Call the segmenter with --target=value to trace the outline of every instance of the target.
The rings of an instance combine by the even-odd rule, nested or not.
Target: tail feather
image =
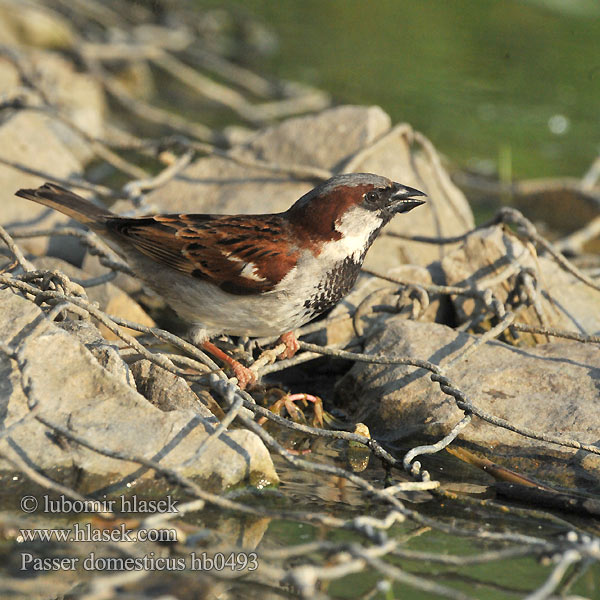
[[[17,196],[31,200],[40,204],[48,206],[72,218],[98,232],[104,231],[104,224],[106,219],[115,215],[108,210],[97,206],[88,200],[60,186],[50,183],[46,183],[37,189],[21,189],[16,192]]]

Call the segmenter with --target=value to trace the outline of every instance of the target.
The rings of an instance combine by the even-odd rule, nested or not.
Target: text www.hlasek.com
[[[19,542],[32,542],[36,541],[47,542],[133,542],[137,541],[144,542],[177,542],[177,529],[128,529],[124,523],[114,528],[108,529],[101,529],[93,526],[89,523],[82,525],[75,523],[71,529],[20,529]]]

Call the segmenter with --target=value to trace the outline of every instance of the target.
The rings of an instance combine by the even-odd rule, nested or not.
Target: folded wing
[[[286,222],[278,215],[223,215],[162,215],[153,217],[131,218],[116,217],[107,221],[106,228],[118,238],[121,246],[130,246],[155,261],[192,277],[211,282],[227,292],[240,295],[265,293],[271,291],[297,263],[299,252],[290,236]]]

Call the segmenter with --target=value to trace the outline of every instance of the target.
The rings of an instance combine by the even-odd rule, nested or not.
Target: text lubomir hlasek
[[[122,495],[113,499],[91,500],[73,500],[61,495],[55,499],[44,495],[43,512],[52,513],[88,513],[107,512],[130,513],[178,513],[177,506],[178,502],[169,496],[159,500],[153,499],[145,499],[139,498],[135,495],[129,496]]]

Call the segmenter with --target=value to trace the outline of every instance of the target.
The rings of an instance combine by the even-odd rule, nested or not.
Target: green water
[[[236,57],[261,72],[312,84],[330,92],[337,102],[381,105],[396,121],[407,121],[427,135],[457,166],[495,173],[499,154],[503,151],[512,159],[512,173],[517,178],[570,175],[581,177],[600,150],[600,3],[596,0],[371,0],[196,0],[198,7],[233,7],[238,18],[255,17],[276,34],[279,45],[268,58],[241,53]]]
[[[297,559],[280,560],[273,552],[280,548],[320,541],[373,547],[373,543],[354,531],[314,525],[287,519],[256,517],[207,506],[204,510],[189,513],[169,523],[180,528],[176,547],[142,545],[124,546],[102,542],[16,541],[18,529],[73,529],[74,523],[99,531],[101,521],[90,519],[90,514],[58,513],[39,511],[28,515],[19,509],[21,498],[31,494],[40,500],[49,492],[24,478],[0,477],[0,505],[3,521],[0,541],[0,598],[50,598],[74,597],[67,591],[77,585],[87,585],[93,578],[112,575],[108,569],[84,567],[92,552],[96,557],[135,556],[167,556],[174,560],[234,544],[258,553],[260,564],[266,551],[272,553],[262,566],[293,567],[302,562],[319,566],[329,565],[328,552],[310,552]],[[516,532],[553,542],[573,528],[597,536],[599,523],[592,519],[563,513],[553,520],[540,518],[540,512],[522,516],[509,508],[505,510],[482,505],[474,506],[461,500],[440,502],[425,492],[402,495],[406,507],[466,533],[482,525],[479,535],[454,535],[435,528],[423,527],[409,519],[395,524],[385,534],[388,539],[401,540],[398,550],[455,556],[475,557],[482,553],[516,546],[487,538],[483,532]],[[391,507],[370,497],[351,483],[293,468],[275,454],[274,459],[281,481],[280,487],[256,491],[240,488],[221,494],[231,500],[274,510],[303,510],[349,519],[364,515],[383,519]],[[481,564],[453,565],[388,555],[386,561],[409,574],[463,593],[476,600],[509,600],[523,598],[547,579],[555,563],[531,555],[493,560]],[[261,585],[244,578],[229,580],[226,585],[227,595],[217,590],[208,595],[205,581],[198,571],[159,569],[138,580],[125,583],[126,591],[116,592],[114,597],[157,597],[157,589],[181,600],[195,598],[225,598],[251,600],[299,597],[284,583],[263,576]],[[361,572],[322,582],[318,588],[332,599],[375,600],[438,600],[440,596],[397,581],[386,591],[380,587],[387,578],[376,569],[366,567]],[[600,570],[597,562],[570,570],[564,590],[571,598],[600,598]],[[123,493],[147,500],[163,500],[171,498],[180,505],[188,498],[182,490],[157,479],[118,490],[113,499]],[[346,468],[342,442],[311,441],[312,460]],[[75,570],[22,570],[22,553],[30,553],[37,558],[77,558]],[[427,470],[446,484],[455,478],[450,474],[453,458],[443,452],[441,456],[423,457]],[[381,490],[388,475],[380,462],[371,456],[361,476]],[[492,481],[491,476],[465,465],[462,474],[471,472],[477,482]],[[20,581],[20,594],[7,592],[15,581]],[[52,596],[40,593],[44,589],[52,590]],[[130,515],[127,527],[135,526]],[[391,476],[395,479],[401,473],[392,471]]]

